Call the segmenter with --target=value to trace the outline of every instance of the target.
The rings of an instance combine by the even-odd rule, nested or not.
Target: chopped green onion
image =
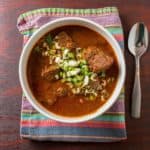
[[[68,77],[77,75],[80,71],[80,68],[76,68],[72,70],[67,72],[67,75]]]
[[[46,37],[46,41],[50,46],[52,43],[52,39],[50,34],[49,33]]]
[[[88,76],[91,76],[93,73],[94,72],[88,72]]]
[[[66,78],[66,81],[71,82],[72,78]]]
[[[84,70],[88,70],[88,66],[87,65],[83,65],[80,67]]]
[[[90,73],[88,71],[84,71],[84,75],[88,75]]]
[[[74,54],[70,52],[69,52],[67,56],[72,59],[75,58]]]
[[[82,82],[81,81],[77,81],[75,84],[76,87],[80,87],[81,89]]]
[[[78,81],[82,81],[84,77],[85,76],[77,75],[76,78]]]
[[[85,65],[87,64],[86,60],[80,60],[80,64]]]
[[[68,66],[68,71],[69,71],[73,70],[73,67]]]
[[[74,79],[73,77],[71,81],[75,84],[77,83],[77,80],[74,76]]]
[[[65,66],[65,64],[62,68],[63,70],[67,72],[68,70],[68,66]]]
[[[62,78],[65,79],[66,75],[64,71],[62,74]]]
[[[64,76],[63,75],[63,72],[59,72],[60,77]]]

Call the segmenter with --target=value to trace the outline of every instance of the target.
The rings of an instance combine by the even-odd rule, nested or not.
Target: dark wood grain
[[[120,9],[120,14],[124,28],[126,42],[129,30],[134,23],[138,21],[143,21],[148,27],[150,32],[150,0],[73,0],[48,0],[39,0],[35,1],[27,0],[0,0],[0,66],[0,150],[44,150],[52,149],[71,150],[82,149],[87,150],[96,149],[111,150],[109,149],[121,150],[150,150],[150,83],[150,51],[148,51],[146,55],[143,56],[141,66],[141,77],[143,97],[142,106],[142,118],[138,120],[130,119],[130,103],[131,91],[133,83],[134,71],[134,62],[132,57],[127,50],[127,41],[126,44],[126,52],[125,52],[127,68],[126,89],[126,117],[128,136],[128,140],[123,142],[115,143],[71,143],[49,142],[36,142],[25,140],[20,139],[19,134],[19,128],[21,101],[21,90],[20,85],[18,79],[18,62],[21,51],[22,45],[22,37],[17,30],[16,25],[16,20],[20,13],[37,8],[48,7],[58,7],[81,8],[96,8],[106,6],[116,6]]]

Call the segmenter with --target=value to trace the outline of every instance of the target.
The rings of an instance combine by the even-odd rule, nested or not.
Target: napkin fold
[[[20,121],[20,133],[21,137],[30,139],[34,140],[49,141],[72,141],[76,142],[80,141],[89,142],[113,142],[127,139],[126,133],[125,120],[124,98],[125,99],[124,89],[123,88],[116,102],[105,114],[87,122],[70,124],[68,123],[61,123],[50,119],[44,116],[35,110],[32,106],[27,99],[25,95],[22,96],[21,123]],[[59,18],[71,16],[76,16],[86,18],[95,22],[105,27],[115,38],[118,42],[122,50],[124,49],[124,44],[123,31],[117,7],[104,7],[106,8],[90,9],[77,9],[55,8],[44,8],[31,11],[25,13],[20,15],[18,19],[17,25],[18,29],[23,36],[23,45],[25,45],[28,40],[36,30],[46,23]]]

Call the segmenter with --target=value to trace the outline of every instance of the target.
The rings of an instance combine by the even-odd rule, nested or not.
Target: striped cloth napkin
[[[33,108],[24,95],[23,94],[22,100],[21,123],[21,137],[30,139],[48,141],[68,141],[101,142],[111,142],[118,141],[126,139],[125,116],[124,101],[124,91],[123,89],[116,103],[104,114],[92,120],[82,123],[69,124],[67,123],[62,123],[49,119],[38,112]],[[120,45],[122,49],[124,49],[124,45],[123,32],[122,27],[117,8],[115,7],[104,7],[106,8],[90,9],[74,9],[52,8],[46,8],[30,11],[20,15],[18,19],[17,26],[24,38],[24,46],[28,40],[36,30],[46,23],[55,19],[64,17],[73,16],[83,17],[96,22],[104,26],[116,39]]]

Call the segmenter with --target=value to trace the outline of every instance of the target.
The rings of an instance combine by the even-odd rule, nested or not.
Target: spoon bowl
[[[129,50],[131,53],[132,54],[135,56],[137,56],[141,57],[146,51],[148,47],[148,40],[149,42],[148,38],[149,40],[148,35],[148,30],[146,26],[145,27],[144,23],[137,23],[135,24],[134,24],[130,31],[129,37],[128,40],[128,46]]]

